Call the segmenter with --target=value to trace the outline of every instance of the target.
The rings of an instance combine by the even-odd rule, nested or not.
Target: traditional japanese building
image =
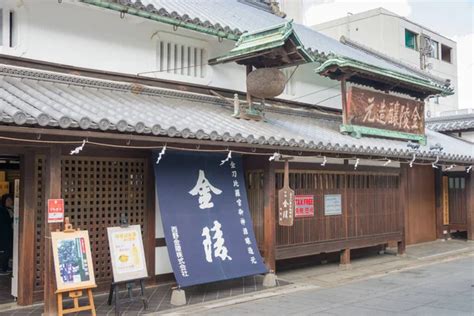
[[[89,231],[95,276],[100,291],[106,290],[112,278],[106,228],[118,224],[121,213],[126,213],[131,223],[141,224],[150,284],[172,278],[175,257],[168,253],[170,233],[163,207],[167,206],[159,171],[153,172],[158,163],[167,166],[173,156],[192,151],[196,157],[214,154],[224,165],[233,159],[243,162],[242,180],[234,184],[238,208],[249,209],[252,223],[244,228],[255,232],[255,252],[259,250],[267,269],[274,270],[278,260],[332,252],[341,253],[341,264],[349,263],[351,249],[396,243],[402,255],[406,245],[443,238],[450,207],[446,208],[440,171],[454,165],[462,169],[463,195],[458,198],[465,207],[465,226],[469,239],[474,239],[474,182],[470,168],[474,161],[473,145],[424,127],[423,100],[430,95],[449,95],[453,91],[445,85],[324,36],[313,30],[284,20],[261,1],[173,1],[168,2],[84,0],[74,3],[39,5],[34,1],[25,1],[21,7],[9,7],[18,17],[16,46],[3,43],[0,59],[0,155],[20,164],[12,170],[5,168],[8,181],[19,179],[18,242],[16,292],[20,306],[45,299],[45,313],[54,314],[55,302],[51,251],[48,236],[61,225],[47,222],[47,198],[64,198],[66,214],[75,226]],[[284,68],[283,95],[264,97],[247,93],[246,75],[266,68]],[[280,225],[278,192],[286,185],[294,191],[294,215],[291,226]],[[199,183],[206,180],[204,172],[182,197],[175,191],[174,204],[185,203],[185,198],[201,198]],[[217,197],[223,186],[212,181],[212,194]],[[202,210],[212,202],[206,198],[199,202]],[[276,78],[264,76],[257,87]],[[162,180],[180,166],[170,166]],[[222,260],[232,256],[221,251]],[[92,22],[84,26],[85,16]],[[290,163],[285,173],[285,161]]]

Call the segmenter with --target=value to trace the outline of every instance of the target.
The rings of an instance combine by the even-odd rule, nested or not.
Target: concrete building
[[[406,66],[420,70],[435,77],[450,81],[451,86],[457,89],[457,62],[456,57],[457,53],[456,42],[438,33],[383,8],[379,8],[356,14],[349,14],[345,17],[312,26],[316,30],[336,39],[341,39],[351,46],[355,46],[378,55],[382,58],[389,59]],[[457,93],[445,98],[434,97],[430,99],[427,109],[427,116],[437,116],[444,111],[458,110]]]

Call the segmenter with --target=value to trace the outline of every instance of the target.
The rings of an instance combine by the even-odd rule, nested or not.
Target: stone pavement
[[[396,249],[388,249],[385,254],[357,259],[352,261],[350,268],[341,269],[338,264],[315,265],[278,273],[278,278],[294,284],[271,290],[264,291],[251,296],[228,299],[170,311],[168,315],[207,315],[211,314],[232,315],[242,314],[253,315],[349,315],[387,315],[400,314],[423,315],[474,315],[473,303],[474,299],[474,242],[455,240],[430,242],[407,247],[407,256],[396,256]]]
[[[173,314],[214,315],[326,315],[438,315],[474,315],[474,257],[469,255],[413,269],[408,269],[376,278],[372,278],[327,288],[314,288],[275,296],[209,310],[175,313]]]

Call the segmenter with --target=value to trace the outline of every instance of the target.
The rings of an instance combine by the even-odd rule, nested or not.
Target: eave
[[[315,71],[319,74],[334,79],[338,79],[345,75],[347,81],[371,87],[383,91],[392,91],[406,94],[419,99],[424,99],[429,96],[434,95],[440,95],[445,96],[454,94],[452,88],[439,85],[429,80],[414,76],[410,76],[397,72],[381,68],[344,57],[333,57],[324,62]]]

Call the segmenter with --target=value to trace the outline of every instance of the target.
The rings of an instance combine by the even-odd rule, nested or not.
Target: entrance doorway
[[[19,156],[0,155],[0,304],[11,303],[15,301],[17,296],[18,268],[18,248],[19,226],[19,208],[20,176],[20,160]]]

